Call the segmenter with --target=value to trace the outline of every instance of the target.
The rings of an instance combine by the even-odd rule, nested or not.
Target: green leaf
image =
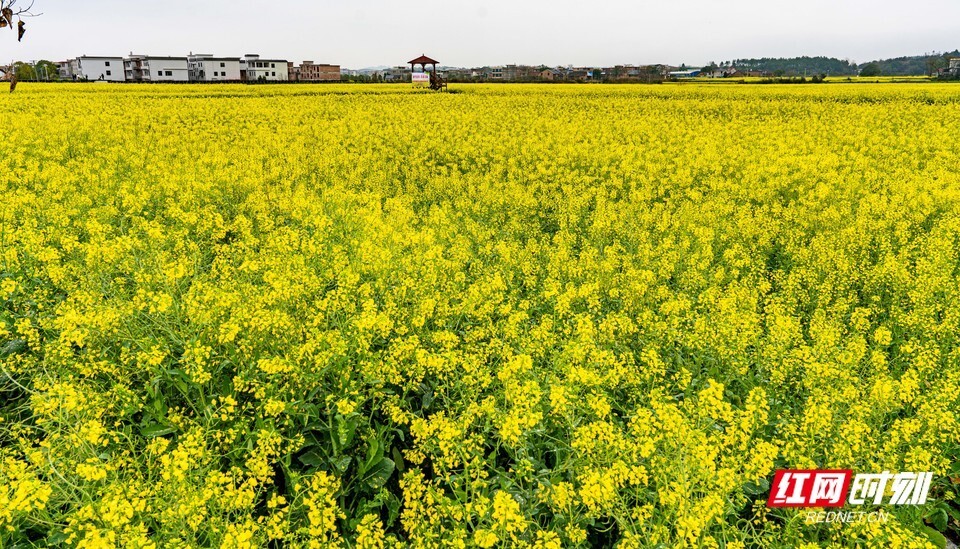
[[[47,537],[46,542],[49,545],[60,545],[64,543],[70,537],[65,533],[59,530],[52,533]]]
[[[1,350],[0,348],[0,357],[6,357],[15,354],[20,354],[26,352],[28,346],[26,341],[22,339],[13,339],[5,344]]]
[[[396,467],[394,462],[388,458],[384,458],[367,472],[362,479],[362,482],[373,489],[377,489],[383,486],[389,479]]]
[[[388,492],[386,504],[388,511],[387,528],[392,527],[398,518],[400,513],[401,501],[393,494]]]
[[[353,459],[349,456],[344,456],[337,460],[334,465],[341,474],[345,473],[350,464]]]
[[[759,496],[768,493],[770,486],[769,481],[765,478],[759,480],[746,483],[743,487],[744,493],[750,496]]]
[[[384,456],[383,448],[378,439],[374,437],[370,439],[368,443],[369,445],[366,460],[360,469],[359,474],[362,475],[376,465]]]
[[[952,518],[957,521],[960,521],[960,509],[957,508],[945,503],[941,503],[941,508]]]
[[[426,388],[425,392],[421,397],[421,405],[424,410],[429,409],[432,404],[434,400],[434,393],[432,389]]]
[[[929,540],[940,549],[945,549],[947,545],[947,541],[945,537],[939,532],[928,526],[923,526],[922,530]]]
[[[325,457],[320,451],[316,450],[312,450],[299,457],[298,460],[305,465],[312,467],[320,467],[325,461]]]
[[[158,424],[154,424],[141,428],[141,435],[147,438],[153,438],[168,435],[176,432],[176,428],[172,426]]]
[[[340,444],[339,449],[344,449],[353,441],[359,421],[359,417],[354,416],[349,419],[346,419],[342,416],[338,415],[335,422],[337,427],[338,440]]]
[[[936,509],[926,517],[926,520],[935,527],[938,531],[944,531],[947,529],[948,519],[947,513],[942,509]]]
[[[401,451],[396,447],[394,447],[391,453],[397,469],[401,473],[403,473],[405,469],[405,462]]]

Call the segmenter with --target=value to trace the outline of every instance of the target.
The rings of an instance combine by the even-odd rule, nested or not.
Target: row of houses
[[[714,70],[705,72],[699,69],[692,70],[665,65],[618,65],[610,67],[556,67],[519,65],[509,64],[473,68],[441,67],[440,72],[446,80],[454,82],[486,81],[521,82],[539,82],[640,81],[655,81],[709,76],[717,78],[759,76],[766,76],[759,71],[744,71],[729,67],[718,67]],[[412,69],[408,66],[397,66],[368,72],[350,71],[350,76],[368,76],[378,81],[389,82],[410,82]]]
[[[252,53],[241,57],[219,57],[209,54],[190,54],[184,57],[136,55],[131,52],[127,57],[95,56],[82,56],[59,63],[61,80],[123,82],[228,82],[341,81],[340,65],[322,64],[306,61],[298,65],[283,59],[266,59]]]

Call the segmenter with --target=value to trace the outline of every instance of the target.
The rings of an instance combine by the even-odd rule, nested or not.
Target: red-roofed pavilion
[[[415,68],[418,65],[422,66],[424,72],[429,72],[430,74],[430,89],[439,90],[444,88],[446,84],[438,74],[437,71],[437,66],[439,62],[425,55],[422,55],[410,61],[411,68],[411,72],[416,72]],[[432,69],[428,71],[427,68],[428,65],[432,65]]]
[[[416,65],[422,65],[424,72],[427,72],[426,67],[428,65],[433,65],[433,70],[435,73],[438,61],[430,58],[425,55],[421,55],[421,56],[408,62],[414,71]]]

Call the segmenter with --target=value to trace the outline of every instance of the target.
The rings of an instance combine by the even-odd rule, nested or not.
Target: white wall
[[[249,81],[257,81],[262,75],[266,81],[286,81],[289,79],[288,70],[288,65],[286,61],[252,60],[246,62],[247,77]],[[267,67],[256,67],[258,63],[267,65]]]
[[[156,82],[185,82],[189,81],[189,76],[187,58],[167,59],[151,58],[149,57],[144,60],[144,73],[149,66],[149,81]]]
[[[121,82],[125,81],[123,61],[122,58],[101,58],[83,57],[77,59],[77,77],[81,79],[87,79],[92,81],[101,79],[101,74],[105,81]]]
[[[203,72],[204,78],[198,78],[199,81],[211,82],[220,81],[238,81],[241,79],[240,70],[240,62],[236,60],[201,59],[196,62],[197,69]]]

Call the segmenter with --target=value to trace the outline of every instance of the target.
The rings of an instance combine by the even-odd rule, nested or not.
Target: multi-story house
[[[410,82],[412,72],[410,66],[398,66],[386,69],[385,69],[380,72],[380,76],[384,82]]]
[[[187,58],[190,81],[199,82],[228,82],[241,80],[241,58],[217,57],[210,54],[195,54],[191,53]]]
[[[288,65],[288,61],[275,59],[261,59],[259,55],[253,54],[247,54],[240,61],[241,75],[241,79],[247,81],[289,81]]]
[[[76,79],[76,75],[74,71],[73,60],[59,61],[58,64],[60,81],[71,81]]]
[[[960,76],[960,57],[952,57],[948,59],[948,63],[947,72],[951,74],[956,76]]]
[[[61,71],[74,80],[121,82],[125,80],[123,59],[119,57],[88,56],[84,55],[61,64]]]
[[[308,81],[312,82],[321,81],[340,81],[341,77],[340,69],[340,65],[322,64],[317,64],[312,61],[304,61],[298,68],[298,79],[301,81]]]
[[[189,82],[189,69],[187,57],[152,56],[146,55],[135,55],[131,53],[123,62],[127,81],[140,82]]]

